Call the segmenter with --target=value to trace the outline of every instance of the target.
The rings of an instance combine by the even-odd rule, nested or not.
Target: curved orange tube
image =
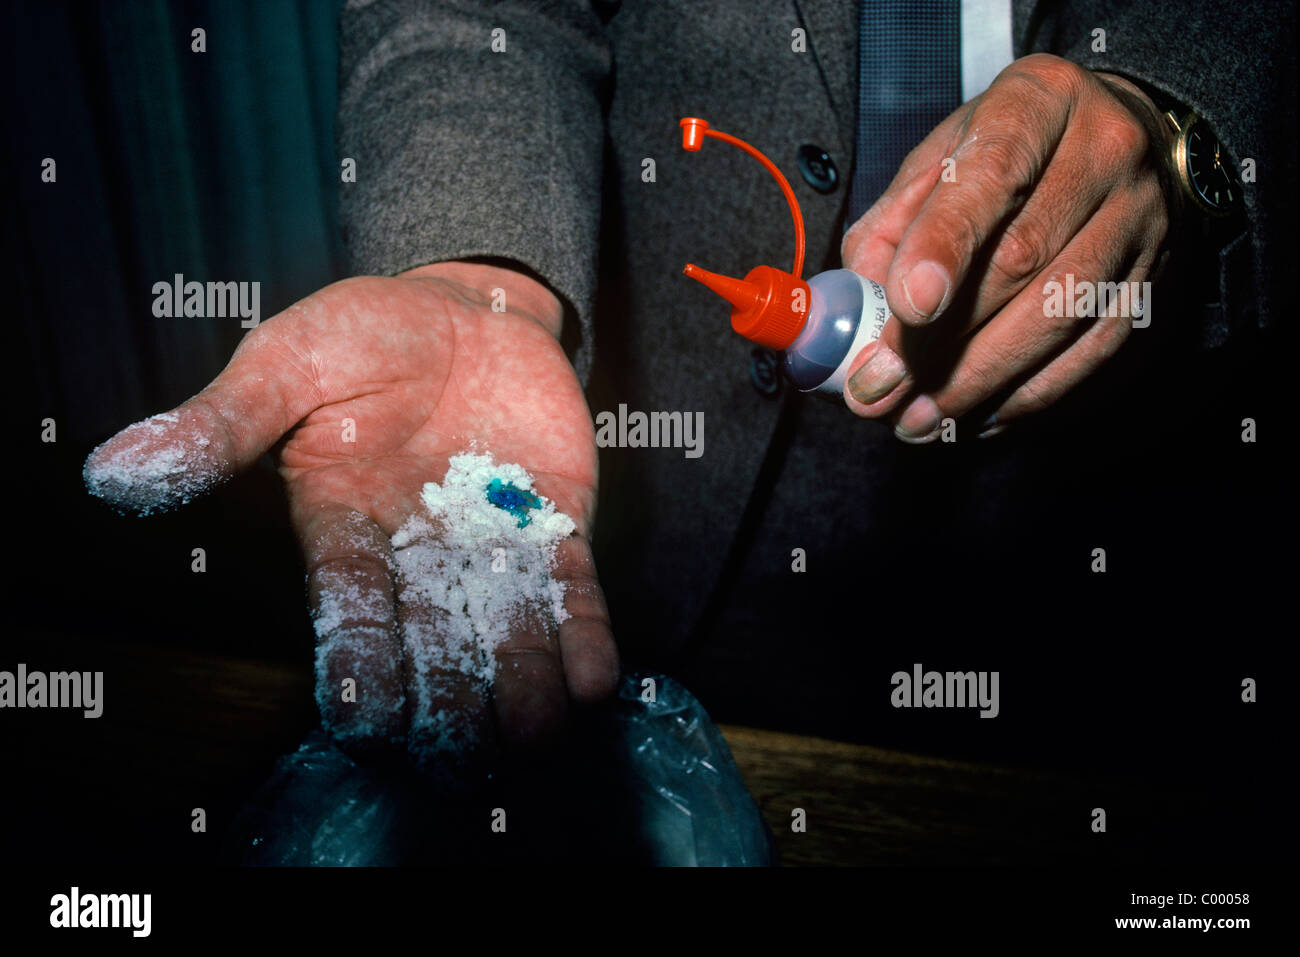
[[[710,128],[706,120],[694,117],[687,117],[679,121],[683,131],[683,148],[689,151],[700,151],[703,137],[711,137],[734,145],[758,160],[778,183],[790,208],[795,230],[795,248],[794,261],[791,273],[797,278],[801,278],[805,253],[805,234],[801,211],[796,198],[787,180],[776,165],[757,149],[739,138]]]

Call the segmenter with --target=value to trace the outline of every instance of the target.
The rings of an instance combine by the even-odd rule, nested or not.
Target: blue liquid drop
[[[537,496],[510,483],[503,483],[499,478],[493,478],[485,490],[487,500],[493,505],[518,517],[517,527],[523,528],[531,522],[528,510],[540,508],[542,504]]]

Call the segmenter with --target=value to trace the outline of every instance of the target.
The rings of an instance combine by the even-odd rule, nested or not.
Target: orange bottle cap
[[[798,336],[805,322],[811,291],[807,283],[791,274],[770,266],[758,265],[742,280],[704,270],[689,263],[683,273],[700,282],[732,304],[731,323],[734,330],[754,342],[778,351],[788,348]]]
[[[757,266],[742,280],[704,270],[692,264],[686,266],[683,273],[700,282],[732,304],[731,322],[734,330],[754,342],[776,350],[784,350],[797,338],[805,323],[811,295],[810,287],[801,278],[805,248],[804,228],[800,208],[788,182],[777,167],[759,151],[740,139],[710,128],[708,122],[695,116],[681,119],[683,149],[694,152],[701,149],[705,138],[715,138],[736,146],[757,159],[777,181],[789,205],[795,229],[795,254],[793,268],[788,272],[765,265]]]

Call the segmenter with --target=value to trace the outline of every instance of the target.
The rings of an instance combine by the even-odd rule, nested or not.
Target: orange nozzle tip
[[[733,305],[736,309],[744,311],[756,308],[764,297],[762,288],[749,281],[737,279],[720,274],[710,272],[692,264],[688,264],[683,270],[684,274],[698,281]]]
[[[703,144],[705,130],[709,129],[708,121],[695,117],[685,117],[679,122],[682,129],[682,144],[684,149],[690,151],[699,151]]]

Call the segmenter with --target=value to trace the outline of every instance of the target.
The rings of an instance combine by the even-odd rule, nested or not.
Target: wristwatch
[[[1242,204],[1242,187],[1232,160],[1203,119],[1194,112],[1188,112],[1181,119],[1171,110],[1163,114],[1172,136],[1169,155],[1173,176],[1185,197],[1204,215],[1218,219],[1229,217],[1239,210]]]

